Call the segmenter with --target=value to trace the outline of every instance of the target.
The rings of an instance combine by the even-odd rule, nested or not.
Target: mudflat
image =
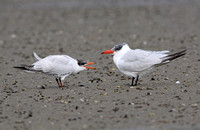
[[[200,4],[197,0],[189,1],[152,0],[148,1],[127,0],[121,1],[104,0],[98,1],[88,0],[84,1],[80,0],[70,0],[66,1],[58,0],[46,0],[42,1],[36,0],[22,0],[18,1],[10,0],[0,1],[0,78],[1,82],[0,93],[0,129],[43,129],[92,129],[108,129],[123,130],[134,129],[139,130],[154,129],[200,129],[200,40],[199,36],[200,32]],[[100,53],[105,50],[111,48],[115,45],[124,42],[128,43],[131,48],[138,48],[148,50],[170,50],[172,53],[183,49],[187,49],[187,54],[167,65],[159,67],[152,72],[140,78],[138,86],[130,87],[131,78],[121,74],[114,64],[111,55],[101,55]],[[42,57],[54,54],[65,54],[75,58],[95,62],[96,70],[89,70],[78,73],[80,74],[71,75],[65,79],[63,88],[59,88],[54,78],[43,74],[38,74],[26,73],[12,67],[22,64],[31,64],[36,61],[32,53],[33,51]]]

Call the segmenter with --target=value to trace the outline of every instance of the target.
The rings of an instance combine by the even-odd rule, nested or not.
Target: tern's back
[[[76,60],[66,55],[52,55],[48,56],[34,63],[33,62],[34,68],[35,70],[39,70],[44,72],[45,73],[55,75],[55,74],[59,75],[63,75],[67,73],[71,74],[73,70],[73,66],[76,62]]]

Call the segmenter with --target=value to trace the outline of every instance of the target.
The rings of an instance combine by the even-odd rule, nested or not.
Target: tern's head
[[[97,69],[93,67],[89,67],[87,66],[95,63],[93,62],[88,62],[81,60],[77,60],[78,67],[76,69],[75,73],[77,73],[86,69]]]
[[[128,44],[126,43],[120,43],[122,44],[115,45],[112,49],[108,50],[105,51],[100,54],[115,54],[121,51],[127,49],[125,48],[129,48]]]

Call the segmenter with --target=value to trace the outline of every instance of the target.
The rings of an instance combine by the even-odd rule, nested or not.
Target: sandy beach
[[[175,0],[173,4],[171,0],[152,0],[146,1],[128,0],[120,1],[104,0],[100,1],[88,0],[56,0],[58,1],[50,0],[18,0],[0,0],[0,7],[0,104],[0,129],[9,129],[22,130],[27,129],[36,130],[51,130],[55,129],[64,130],[103,130],[153,130],[166,129],[177,130],[200,129],[200,35],[200,2],[196,0],[189,1],[185,0],[181,1]],[[126,76],[119,72],[114,63],[111,55],[100,55],[103,50],[111,49],[115,44],[127,42],[132,49],[137,48],[156,51],[165,50],[170,50],[172,53],[183,49],[187,49],[187,54],[167,65],[159,67],[152,72],[140,78],[138,86],[130,87],[131,78]],[[96,70],[87,70],[74,75],[71,75],[65,79],[63,88],[59,88],[54,78],[43,74],[38,74],[26,73],[12,67],[21,64],[33,64],[36,60],[33,55],[33,51],[42,57],[54,54],[65,54],[78,59],[82,59],[95,62]]]

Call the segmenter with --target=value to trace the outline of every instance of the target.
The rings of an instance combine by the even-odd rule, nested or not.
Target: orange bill
[[[94,64],[94,62],[89,62],[85,65],[84,66],[85,68],[90,69],[97,69],[94,67],[88,67],[86,66]]]
[[[113,54],[115,52],[112,50],[107,50],[101,53],[102,54]]]

